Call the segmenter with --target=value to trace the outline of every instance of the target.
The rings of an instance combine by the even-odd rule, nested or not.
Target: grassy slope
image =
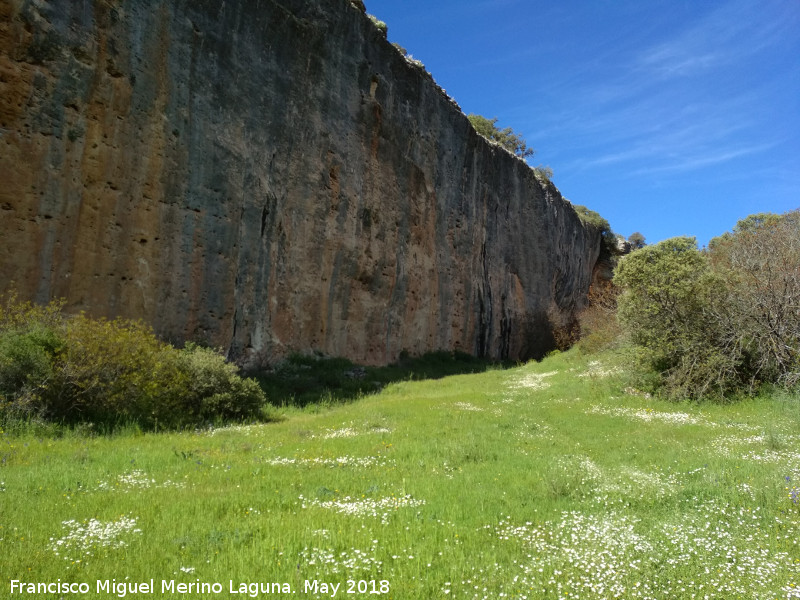
[[[668,404],[625,393],[611,354],[601,356],[599,365],[573,351],[520,367],[430,381],[397,383],[351,404],[317,412],[287,410],[283,422],[195,433],[56,439],[0,435],[0,597],[9,590],[9,580],[94,582],[101,578],[222,582],[227,593],[228,581],[288,582],[301,598],[304,580],[386,579],[390,598],[603,598],[789,598],[800,583],[800,510],[789,495],[800,475],[798,398],[762,399],[729,406]],[[108,543],[81,529],[93,518],[105,524]]]

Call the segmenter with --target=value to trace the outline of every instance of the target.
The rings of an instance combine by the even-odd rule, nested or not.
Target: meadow
[[[613,352],[585,355],[575,349],[524,365],[432,380],[396,382],[347,403],[276,409],[274,422],[173,433],[141,433],[131,429],[112,435],[88,435],[85,430],[56,437],[30,429],[0,434],[0,597],[71,598],[82,594],[11,594],[10,581],[88,583],[92,592],[81,597],[214,598],[328,598],[337,583],[337,597],[414,599],[451,598],[800,599],[800,398],[782,393],[725,404],[667,402],[650,398],[627,386],[624,356]],[[135,584],[153,579],[155,590],[132,593]],[[223,593],[198,592],[200,584],[220,583]],[[282,584],[268,593],[247,585],[259,582]],[[112,583],[97,594],[97,581]],[[162,579],[173,586],[162,592]]]

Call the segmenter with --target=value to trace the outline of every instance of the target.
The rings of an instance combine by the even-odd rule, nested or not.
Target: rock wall
[[[70,309],[100,316],[142,318],[173,343],[193,338],[225,348],[234,358],[250,364],[267,363],[293,351],[316,350],[366,363],[392,362],[404,348],[413,354],[438,349],[458,349],[478,355],[522,359],[540,354],[553,346],[553,328],[568,324],[584,300],[599,250],[599,233],[585,227],[552,185],[539,181],[525,163],[477,136],[462,113],[422,69],[409,64],[362,12],[345,0],[0,0],[0,291],[15,288],[21,296],[41,302],[64,296]]]

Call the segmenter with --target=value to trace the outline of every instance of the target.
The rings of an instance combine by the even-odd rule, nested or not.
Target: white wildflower
[[[301,496],[302,508],[317,507],[334,511],[343,514],[353,516],[364,516],[380,518],[382,524],[387,524],[391,513],[402,508],[422,506],[426,501],[415,499],[410,495],[399,497],[387,497],[379,499],[366,498],[354,499],[348,496],[341,499],[322,502],[316,499],[308,500]]]
[[[105,548],[118,549],[128,544],[120,538],[126,534],[141,534],[141,529],[136,528],[137,518],[123,517],[117,521],[104,522],[94,519],[81,522],[73,520],[63,521],[63,527],[68,530],[65,536],[56,540],[51,538],[51,549],[56,555],[65,559],[77,562],[87,557],[92,557],[97,550]]]
[[[542,390],[550,387],[550,383],[544,380],[557,374],[557,370],[552,372],[538,373],[530,373],[518,378],[511,383],[511,387],[519,389]]]

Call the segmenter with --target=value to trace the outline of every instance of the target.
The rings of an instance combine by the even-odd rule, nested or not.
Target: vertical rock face
[[[407,63],[362,12],[345,0],[0,0],[0,291],[14,287],[20,295],[41,302],[64,296],[70,308],[96,315],[143,318],[169,341],[200,340],[228,349],[232,357],[251,364],[269,362],[293,350],[317,350],[367,363],[391,362],[400,353],[453,348],[490,357],[528,358],[551,348],[554,328],[568,323],[585,298],[599,249],[599,233],[585,227],[553,186],[539,181],[525,163],[477,136],[462,113],[424,71]]]

